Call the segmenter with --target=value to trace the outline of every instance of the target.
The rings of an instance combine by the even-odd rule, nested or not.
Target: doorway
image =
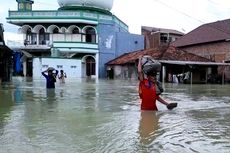
[[[96,64],[95,60],[92,56],[88,56],[86,59],[86,76],[90,76],[95,75],[95,72]]]

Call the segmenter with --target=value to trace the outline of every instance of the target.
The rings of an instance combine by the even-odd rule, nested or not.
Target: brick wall
[[[219,42],[221,43],[217,43],[203,44],[194,46],[184,47],[179,47],[184,50],[192,53],[201,56],[214,60],[217,62],[223,62],[223,60],[230,60],[230,42]]]
[[[184,47],[178,47],[181,49],[194,54],[210,59],[216,62],[220,62],[222,63],[224,61],[230,61],[230,41],[228,42],[220,42],[216,43],[202,44],[194,46]],[[229,66],[225,68],[225,76],[227,81],[230,81],[230,68]],[[219,74],[222,74],[219,67]]]

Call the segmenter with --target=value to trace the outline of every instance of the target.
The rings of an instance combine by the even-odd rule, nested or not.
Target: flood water
[[[139,98],[137,92],[137,81],[119,80],[67,80],[65,84],[56,83],[56,89],[52,90],[45,89],[45,80],[36,80],[32,81],[19,78],[15,78],[12,85],[0,86],[0,153],[118,153],[218,153],[230,153],[230,85],[203,85],[165,84],[165,91],[162,96],[166,100],[178,103],[178,107],[170,111],[163,105],[158,103],[159,112],[141,112],[140,107]]]

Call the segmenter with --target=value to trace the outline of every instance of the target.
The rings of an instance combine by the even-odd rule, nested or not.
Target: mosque
[[[7,19],[8,23],[19,26],[18,32],[23,35],[24,43],[16,49],[20,54],[21,71],[24,76],[30,76],[34,78],[38,78],[41,77],[41,72],[45,70],[49,67],[53,67],[58,70],[64,70],[69,77],[77,78],[75,77],[83,78],[89,76],[97,78],[106,78],[106,68],[105,63],[125,53],[144,49],[144,36],[130,33],[126,24],[117,17],[111,13],[111,11],[113,4],[113,0],[57,0],[60,7],[56,10],[34,10],[32,9],[34,2],[33,0],[16,0],[19,9],[15,11],[10,10]]]

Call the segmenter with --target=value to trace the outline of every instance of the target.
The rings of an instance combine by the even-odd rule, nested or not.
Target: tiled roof
[[[187,34],[181,37],[172,43],[171,45],[178,47],[188,46],[191,45],[204,43],[220,41],[225,41],[226,39],[230,39],[230,19],[226,19],[228,20],[224,20],[206,24],[202,25],[199,27],[193,30]]]
[[[122,65],[130,63],[134,63],[140,56],[147,55],[152,56],[154,59],[159,60],[168,60],[187,61],[193,61],[206,62],[210,62],[212,61],[208,59],[191,53],[186,52],[182,50],[179,50],[172,46],[171,46],[167,49],[163,48],[159,49],[152,49],[142,50],[124,54],[119,57],[115,58],[115,59],[108,62],[107,65]]]

